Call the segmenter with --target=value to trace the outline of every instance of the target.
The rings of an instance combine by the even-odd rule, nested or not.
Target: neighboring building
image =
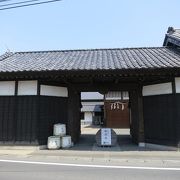
[[[103,112],[104,100],[103,101],[104,96],[101,94],[97,92],[82,92],[81,95],[81,102],[82,106],[81,111],[81,119],[82,124],[95,125],[102,125],[102,122],[104,114]]]
[[[104,125],[109,126],[118,127],[115,113],[119,113],[123,122],[128,118],[129,122],[132,141],[140,145],[147,143],[174,146],[180,147],[180,45],[179,30],[173,29],[173,32],[169,30],[164,42],[165,46],[161,47],[110,49],[69,50],[59,51],[48,51],[26,52],[7,53],[4,55],[0,56],[0,143],[5,144],[32,144],[43,145],[47,143],[47,137],[52,135],[53,125],[56,123],[65,123],[67,127],[67,133],[72,136],[73,143],[78,143],[80,135],[81,92],[99,92],[102,94],[113,93],[117,94],[118,99],[112,102],[107,102],[107,107],[104,108]],[[128,99],[124,99],[123,92],[128,93]],[[109,100],[105,99],[105,103]]]
[[[180,48],[180,29],[174,29],[173,27],[169,27],[166,35],[165,38],[163,45],[166,46],[176,46],[174,47],[179,46]]]

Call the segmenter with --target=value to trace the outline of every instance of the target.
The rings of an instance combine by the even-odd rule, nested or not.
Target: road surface
[[[58,180],[114,180],[122,180],[120,179],[127,180],[161,180],[159,179],[168,180],[180,180],[180,168],[174,168],[170,169],[147,167],[146,168],[133,166],[129,168],[124,166],[111,166],[107,167],[107,166],[86,165],[82,165],[78,166],[71,164],[49,163],[45,163],[37,162],[28,163],[28,161],[10,161],[12,160],[5,161],[1,160],[0,163],[0,180]]]

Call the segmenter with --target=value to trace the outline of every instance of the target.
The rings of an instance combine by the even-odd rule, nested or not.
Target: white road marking
[[[114,166],[98,165],[81,164],[77,164],[61,163],[44,162],[34,161],[24,161],[12,160],[8,160],[0,159],[0,162],[13,163],[27,164],[44,165],[61,166],[79,167],[96,168],[101,168],[118,169],[131,169],[148,170],[157,170],[174,171],[180,171],[180,168],[174,167],[175,168],[171,167],[151,167],[135,166]]]

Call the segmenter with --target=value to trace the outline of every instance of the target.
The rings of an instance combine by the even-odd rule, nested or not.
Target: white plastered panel
[[[84,115],[84,120],[90,122],[92,122],[93,116],[92,112],[85,112]]]
[[[0,96],[13,95],[11,96],[15,95],[15,81],[1,81],[0,84]]]
[[[180,93],[180,77],[176,77],[175,80],[176,93]]]
[[[31,80],[29,81],[18,81],[18,95],[37,95],[37,80]]]
[[[105,95],[105,99],[108,100],[121,100],[121,93],[123,92],[119,91],[110,91],[106,94]]]
[[[66,87],[51,86],[45,85],[41,85],[40,88],[40,95],[49,96],[65,97],[68,97],[68,91]]]
[[[145,86],[143,88],[143,96],[157,95],[166,94],[171,94],[172,92],[172,83],[171,82],[167,83],[157,84]]]

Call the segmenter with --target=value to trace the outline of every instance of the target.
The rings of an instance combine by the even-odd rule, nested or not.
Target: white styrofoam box
[[[54,124],[53,134],[56,136],[62,136],[66,135],[66,125],[64,124],[59,124],[61,123],[57,124]]]
[[[48,144],[47,145],[48,149],[59,149],[61,146],[61,140],[60,136],[51,136],[49,137],[48,138]]]
[[[18,95],[37,95],[37,80],[28,80],[26,81],[18,81]]]
[[[0,81],[0,96],[13,95],[14,97],[15,93],[15,81]]]
[[[40,95],[49,96],[64,97],[68,97],[68,92],[67,87],[50,86],[48,85],[41,85],[40,88]]]
[[[168,83],[164,83],[151,85],[143,86],[143,96],[157,95],[166,94],[171,94],[172,92],[172,83],[170,82]]]
[[[67,136],[69,135],[65,136],[62,136],[61,139],[61,147],[64,148],[68,148],[72,146],[71,136]]]
[[[180,77],[176,77],[175,80],[176,93],[180,93]]]

